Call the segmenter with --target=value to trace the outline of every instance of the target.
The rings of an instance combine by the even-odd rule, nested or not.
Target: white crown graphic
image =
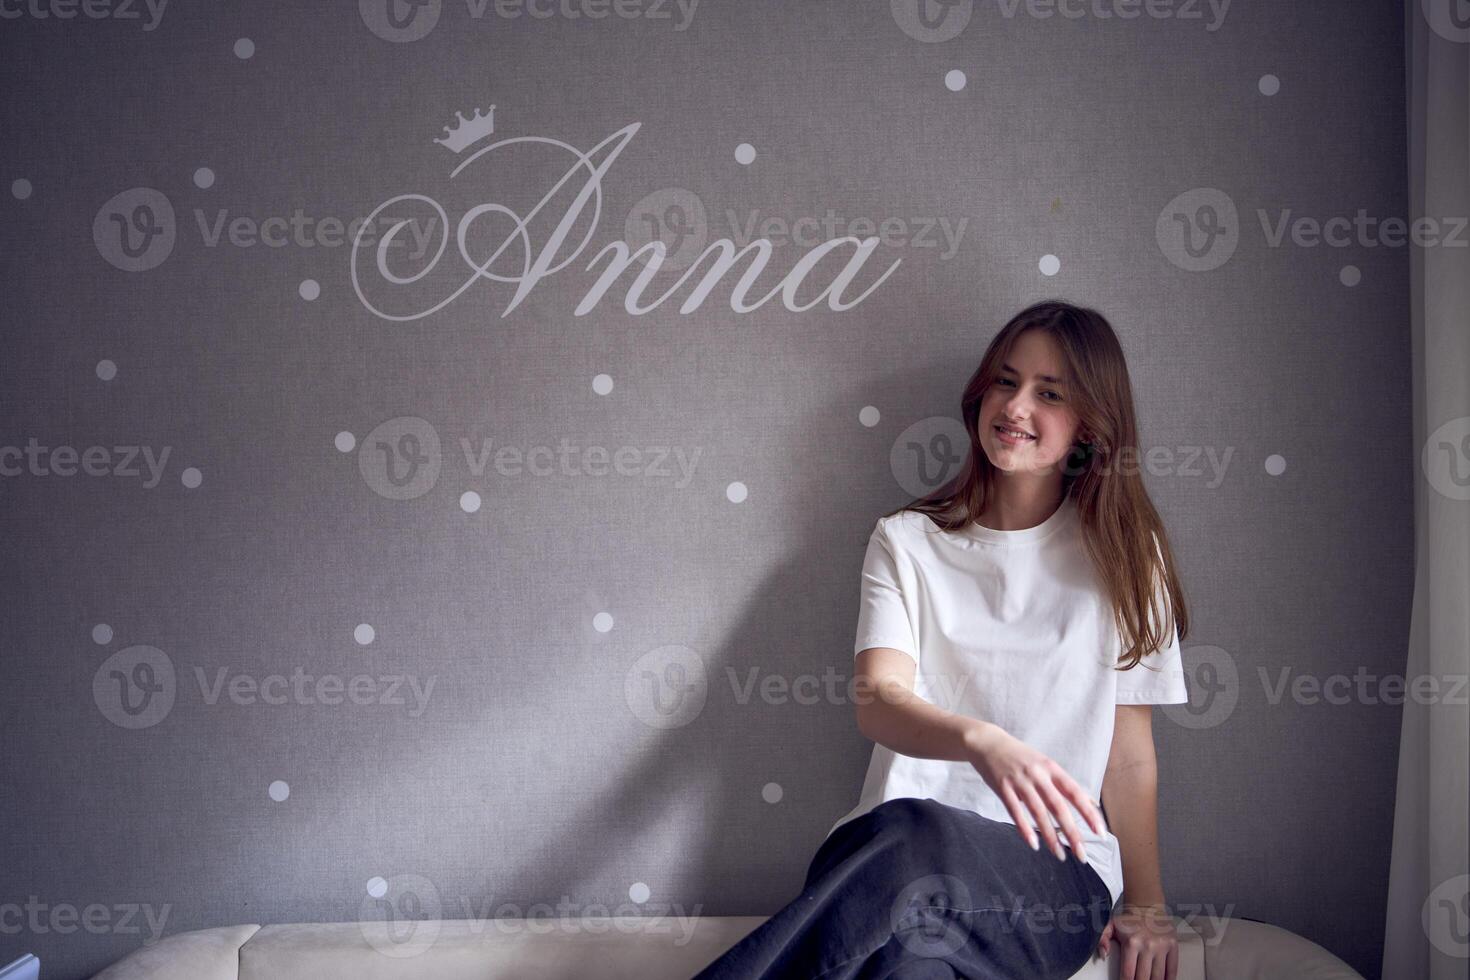
[[[479,107],[473,110],[473,116],[467,119],[456,109],[457,122],[452,126],[443,127],[448,138],[434,138],[433,142],[446,146],[455,153],[460,153],[467,147],[494,132],[493,116],[496,105],[490,105],[488,113],[482,115]]]

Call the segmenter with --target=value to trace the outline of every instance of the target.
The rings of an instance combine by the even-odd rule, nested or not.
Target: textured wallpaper
[[[1144,479],[1169,528],[1193,622],[1182,648],[1194,701],[1155,710],[1163,884],[1179,914],[1257,918],[1307,936],[1374,976],[1382,930],[1412,558],[1407,246],[1465,244],[1463,220],[1405,215],[1403,8],[1395,2],[1195,0],[362,0],[358,3],[0,0],[0,492],[4,549],[0,648],[0,963],[34,951],[50,980],[80,978],[157,937],[220,924],[606,914],[662,915],[677,931],[698,915],[770,914],[794,897],[823,833],[855,804],[871,748],[853,722],[852,644],[863,550],[875,518],[952,477],[966,450],[958,395],[992,336],[1025,303],[1054,296],[1100,309],[1125,344],[1141,422]]]

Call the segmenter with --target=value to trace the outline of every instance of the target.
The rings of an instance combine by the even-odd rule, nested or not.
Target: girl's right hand
[[[970,748],[969,761],[1005,805],[1023,839],[1034,849],[1038,849],[1037,832],[1026,815],[1028,809],[1052,853],[1064,861],[1065,855],[1050,817],[1054,815],[1077,857],[1086,861],[1082,838],[1068,806],[1069,800],[1097,834],[1105,834],[1106,828],[1098,808],[1076,781],[1055,761],[996,726],[988,723],[967,740]]]

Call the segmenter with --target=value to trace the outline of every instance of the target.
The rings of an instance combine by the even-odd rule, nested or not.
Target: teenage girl
[[[994,338],[964,391],[960,406],[971,449],[963,471],[939,490],[879,519],[866,546],[855,652],[858,727],[875,745],[857,806],[834,825],[811,861],[802,893],[696,976],[695,980],[939,978],[1065,980],[1117,945],[1122,980],[1176,980],[1177,938],[1165,905],[1157,849],[1157,773],[1150,705],[1188,701],[1178,644],[1188,629],[1187,612],[1164,527],[1141,482],[1134,405],[1124,354],[1110,323],[1096,311],[1053,300],[1022,309]]]

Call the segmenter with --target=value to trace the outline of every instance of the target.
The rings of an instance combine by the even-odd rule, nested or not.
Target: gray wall
[[[926,29],[910,3],[711,2],[689,9],[631,1],[601,20],[431,0],[401,32],[364,4],[168,4],[159,20],[22,15],[1,22],[0,261],[3,265],[4,606],[0,622],[1,962],[34,950],[56,980],[83,976],[150,938],[214,925],[525,911],[566,898],[563,914],[770,914],[795,895],[822,834],[854,804],[869,753],[847,697],[862,550],[875,518],[948,474],[960,388],[1001,323],[1027,301],[1058,295],[1105,311],[1128,351],[1150,465],[1146,481],[1169,526],[1194,619],[1184,645],[1196,702],[1156,712],[1165,892],[1182,909],[1267,920],[1320,942],[1369,976],[1377,974],[1400,708],[1369,693],[1334,705],[1291,685],[1402,672],[1412,571],[1406,250],[1364,238],[1270,240],[1278,220],[1405,217],[1402,9],[1396,2],[1155,3],[1131,20],[974,0]],[[821,240],[882,229],[885,237],[841,294],[847,303],[899,264],[856,306],[732,310],[733,272],[685,314],[692,283],[637,316],[623,307],[632,271],[580,317],[598,249],[658,231],[676,263],[753,223],[774,245],[754,303]],[[582,154],[636,123],[544,276],[506,316],[520,278],[588,181],[584,167],[528,222],[529,254],[502,210],[469,219],[466,250],[477,261],[510,244],[477,283],[453,238],[466,210],[494,202],[526,216]],[[431,241],[388,249],[391,280],[339,229],[376,213],[418,221]],[[494,135],[459,152],[433,141],[456,115],[494,104]],[[820,261],[793,304],[815,300],[854,254],[845,246]],[[430,264],[441,231],[430,198],[452,222],[444,256]],[[665,267],[644,302],[676,283]]]

